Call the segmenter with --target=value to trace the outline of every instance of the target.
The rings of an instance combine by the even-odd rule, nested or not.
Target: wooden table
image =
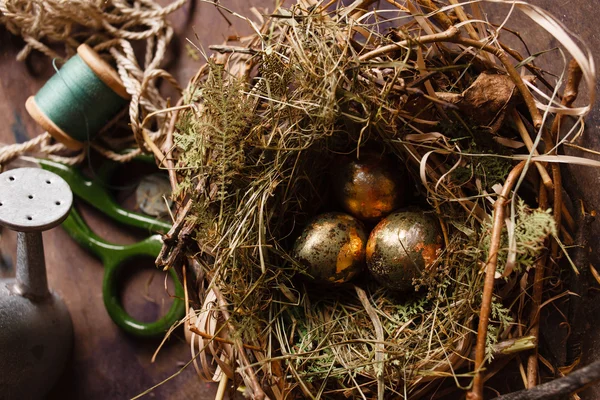
[[[157,345],[156,341],[141,341],[127,336],[114,325],[105,311],[100,290],[103,271],[99,262],[73,242],[60,227],[44,234],[46,259],[50,286],[65,299],[73,318],[75,338],[72,360],[61,381],[50,397],[58,399],[123,399],[135,396],[179,371],[182,365],[191,359],[181,331],[176,333],[152,365],[150,360]],[[4,121],[0,127],[0,143],[22,142],[42,132],[27,114],[24,106],[26,98],[37,91],[53,72],[48,59],[35,53],[23,64],[14,59],[23,42],[0,28],[0,120]],[[187,56],[186,38],[196,42],[196,34],[200,39],[200,44],[207,50],[209,44],[222,43],[227,36],[249,33],[249,28],[240,20],[229,18],[233,25],[229,26],[212,4],[192,1],[171,17],[176,33],[167,62],[169,69],[181,83],[185,84],[202,63]],[[600,37],[597,26],[600,21],[594,2],[578,0],[560,2],[549,0],[535,0],[534,3],[552,11],[593,49],[600,48]],[[140,318],[151,320],[156,318],[170,301],[164,293],[162,279],[154,279],[146,289],[151,268],[135,273],[129,280],[124,300],[127,309]],[[188,368],[147,396],[162,399],[204,399],[214,397],[215,386],[199,382],[192,368]],[[566,184],[581,192],[587,200],[588,206],[598,209],[600,205],[600,193],[597,189],[600,179],[599,171],[583,168],[570,168],[577,179]],[[122,243],[131,243],[136,236],[103,220],[102,215],[86,209],[85,216],[100,236]],[[0,266],[0,277],[14,274],[12,268],[15,250],[15,234],[4,230],[1,237],[2,262]],[[587,361],[600,358],[600,319],[588,320],[590,337],[585,350]],[[600,151],[600,139],[597,134],[600,123],[600,112],[597,108],[589,117],[583,144]],[[252,5],[259,7],[272,6],[271,0],[221,0],[222,4],[244,15],[251,16],[249,9]],[[549,47],[547,41],[523,18],[518,18],[518,25],[529,42],[538,42],[543,49]],[[590,301],[591,316],[598,313],[598,301]],[[594,237],[600,238],[600,223],[594,225]],[[592,262],[599,266],[599,252],[595,252]],[[596,392],[589,398],[600,398],[600,392]]]

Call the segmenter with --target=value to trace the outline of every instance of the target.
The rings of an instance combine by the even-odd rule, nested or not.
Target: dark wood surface
[[[60,227],[44,234],[46,259],[50,286],[65,299],[73,318],[75,338],[72,360],[59,385],[52,393],[51,398],[72,399],[124,399],[137,395],[175,373],[191,358],[181,330],[173,337],[154,363],[149,362],[158,343],[154,341],[141,341],[128,336],[117,329],[108,316],[102,303],[101,286],[103,270],[101,264],[72,241]],[[53,73],[48,59],[35,53],[24,63],[16,62],[15,57],[22,44],[21,40],[0,29],[0,143],[22,142],[42,132],[26,113],[24,105],[28,96],[35,93]],[[187,38],[208,51],[208,45],[223,42],[226,37],[248,33],[249,29],[244,22],[230,16],[231,26],[211,4],[193,0],[171,17],[176,33],[165,65],[184,85],[202,64],[188,55]],[[126,308],[136,316],[148,320],[155,318],[168,306],[169,300],[163,288],[163,279],[157,274],[148,286],[149,278],[156,272],[146,269],[132,275],[128,282],[124,297]],[[600,37],[597,26],[600,21],[594,2],[583,0],[559,1],[551,0],[534,0],[533,3],[550,10],[575,32],[593,49],[600,49]],[[146,396],[161,399],[213,398],[215,387],[199,381],[191,367]],[[573,178],[565,183],[583,194],[590,208],[600,208],[600,173],[588,168],[570,168]],[[111,224],[95,212],[84,210],[87,219],[100,235],[116,242],[127,243],[134,241],[135,236],[120,227]],[[15,249],[15,233],[3,230],[1,236],[2,263],[0,263],[0,277],[12,275]],[[600,318],[590,318],[586,322],[590,335],[585,347],[586,361],[600,358]],[[582,144],[600,151],[599,131],[600,113],[596,108],[588,118],[587,127]],[[550,42],[547,35],[542,34],[523,18],[517,18],[517,27],[535,47],[547,48]],[[222,5],[250,17],[250,6],[269,7],[274,3],[269,0],[221,0]],[[590,316],[600,315],[598,302],[592,299],[589,306]],[[596,223],[593,228],[595,238],[600,238],[600,224]],[[592,260],[599,267],[600,253],[595,251]],[[600,392],[588,393],[589,399],[600,398]],[[551,65],[554,60],[544,60]]]

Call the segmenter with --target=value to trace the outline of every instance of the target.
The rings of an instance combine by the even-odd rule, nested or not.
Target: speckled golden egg
[[[365,250],[367,235],[361,222],[349,215],[341,213],[326,213],[317,217],[306,227],[301,235],[296,241],[293,252],[294,258],[306,267],[306,273],[316,280],[337,283],[347,282],[359,272],[365,266]]]
[[[442,237],[438,222],[435,217],[418,210],[408,210],[395,212],[383,219],[371,232],[366,249],[366,257],[368,269],[378,282],[391,289],[402,291],[411,291],[413,286],[413,279],[421,276],[423,272],[431,266],[441,253],[443,244]]]
[[[332,176],[334,195],[344,210],[350,214],[366,222],[376,222],[404,204],[406,196],[406,173],[400,168],[394,167],[390,160],[375,154],[368,153],[361,155],[360,160],[352,160],[346,159],[334,168]]]

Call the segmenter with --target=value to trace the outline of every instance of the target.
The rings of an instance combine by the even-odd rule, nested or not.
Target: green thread
[[[51,120],[68,135],[79,142],[85,142],[91,139],[127,104],[127,100],[123,99],[101,80],[79,56],[75,55],[65,63],[61,69],[43,86],[35,96],[35,101],[39,109]]]

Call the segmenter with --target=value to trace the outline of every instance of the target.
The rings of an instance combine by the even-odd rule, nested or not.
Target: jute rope
[[[137,150],[123,155],[94,142],[90,146],[106,157],[119,162],[127,162],[139,154],[148,150],[143,138],[141,120],[147,115],[167,107],[167,102],[161,95],[156,84],[157,78],[162,78],[182,93],[181,87],[171,75],[160,67],[174,32],[166,17],[184,5],[189,0],[176,0],[164,8],[153,0],[0,0],[0,21],[10,32],[23,38],[26,44],[17,56],[17,60],[24,61],[34,50],[61,61],[75,54],[77,46],[84,41],[101,54],[109,53],[116,63],[118,73],[132,99],[128,110],[132,135],[130,143],[138,146]],[[74,156],[68,157],[58,156],[66,150],[62,144],[50,145],[50,134],[45,133],[25,143],[0,147],[0,164],[2,165],[27,152],[37,151],[72,164],[85,160],[86,149]],[[142,67],[138,62],[131,41],[145,41],[145,53]],[[166,115],[158,112],[154,117],[157,121],[156,126],[161,127]],[[162,136],[160,128],[157,132],[146,132],[148,137],[157,140]],[[54,50],[57,44],[64,45],[65,58]]]

